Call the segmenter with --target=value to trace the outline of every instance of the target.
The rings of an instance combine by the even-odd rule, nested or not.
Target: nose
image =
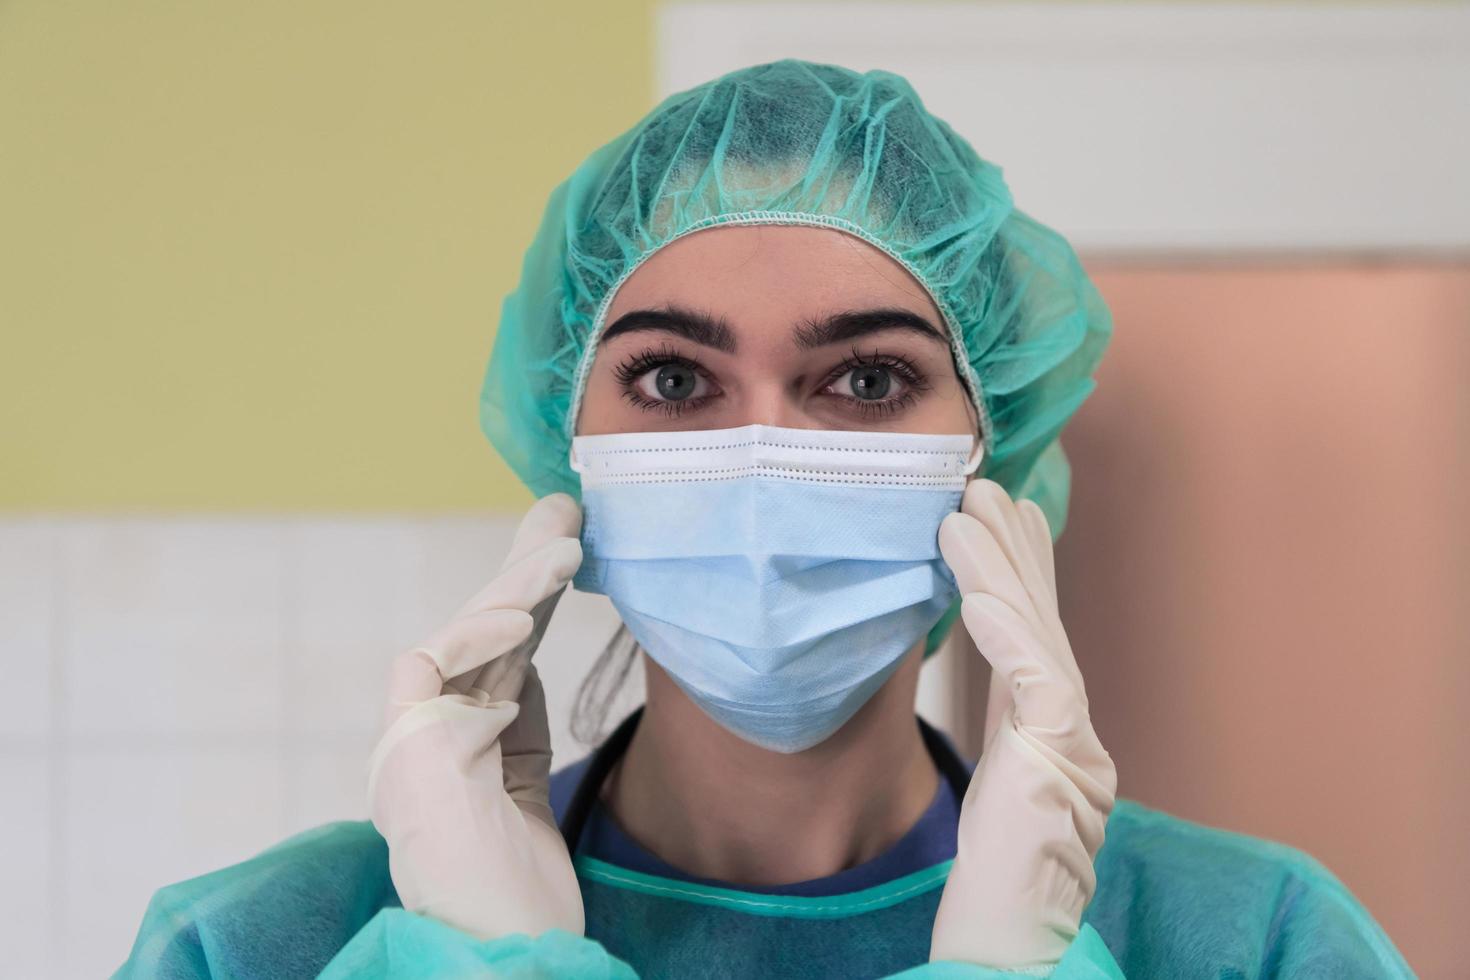
[[[793,391],[784,390],[781,385],[773,381],[760,385],[749,392],[742,405],[741,418],[737,425],[759,424],[787,428],[822,428],[827,427],[804,410]]]

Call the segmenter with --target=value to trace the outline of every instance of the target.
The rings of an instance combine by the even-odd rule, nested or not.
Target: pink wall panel
[[[1470,747],[1465,707],[1470,696],[1470,383],[1470,265],[1144,266],[1094,263],[1091,268],[1116,317],[1116,332],[1093,394],[1063,438],[1074,467],[1073,513],[1058,547],[1062,612],[1084,673],[1099,733],[1118,762],[1121,794],[1191,819],[1288,842],[1318,857],[1359,895],[1423,976],[1450,976],[1465,966],[1457,933],[1470,907]]]

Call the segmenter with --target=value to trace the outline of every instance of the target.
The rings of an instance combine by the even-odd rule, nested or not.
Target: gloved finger
[[[1042,509],[1031,500],[1023,498],[1016,505],[1017,514],[1026,536],[1032,543],[1032,553],[1040,567],[1042,582],[1037,591],[1044,589],[1049,598],[1048,602],[1039,608],[1048,630],[1054,637],[1053,647],[1059,655],[1059,666],[1067,673],[1079,691],[1085,692],[1081,673],[1075,661],[1061,622],[1056,581],[1054,553],[1049,524]]]
[[[1068,675],[1057,667],[1055,657],[1033,627],[1003,601],[987,593],[970,593],[962,601],[962,618],[977,647],[1001,676],[1009,691],[1016,723],[1046,741],[1048,733],[1058,733],[1065,742],[1075,727],[1079,715],[1086,719],[1086,703]]]
[[[421,650],[413,650],[397,656],[389,667],[388,696],[385,713],[385,730],[414,705],[438,696],[442,693],[443,680],[433,660]]]
[[[501,568],[507,568],[528,554],[556,538],[579,537],[582,520],[581,509],[572,497],[565,493],[554,493],[537,500],[522,518]]]
[[[457,678],[469,671],[478,669],[487,663],[513,650],[533,632],[535,623],[530,613],[517,609],[491,609],[455,618],[418,649],[430,657],[444,680]]]
[[[539,646],[553,611],[565,591],[564,586],[531,609],[532,628],[525,638],[506,654],[489,661],[464,677],[455,679],[455,684],[480,689],[495,700],[519,699],[526,668]]]
[[[557,537],[549,540],[505,567],[478,593],[465,603],[458,615],[462,616],[493,609],[518,609],[528,613],[545,599],[565,586],[575,574],[582,561],[581,541],[574,537]]]
[[[518,606],[529,609],[532,620],[531,628],[516,645],[498,656],[478,661],[466,674],[451,678],[451,686],[461,691],[474,688],[487,692],[496,700],[519,698],[525,665],[539,645],[553,611],[571,577],[580,563],[581,545],[575,538],[557,538],[523,558],[515,565],[503,572],[470,603],[491,603],[497,607]],[[553,590],[529,606],[543,588]]]
[[[947,514],[941,523],[938,534],[938,542],[942,557],[954,575],[961,596],[973,593],[989,593],[1010,605],[1025,619],[1038,619],[1032,598],[1022,583],[1013,565],[988,527],[969,514],[962,512]]]
[[[1017,502],[1017,509],[1026,532],[1032,543],[1032,549],[1037,559],[1045,580],[1053,595],[1057,595],[1054,559],[1054,545],[1049,524],[1042,508],[1030,499],[1024,498]]]
[[[1039,609],[1031,592],[1022,586],[1014,568],[987,527],[968,514],[956,513],[946,516],[940,527],[939,543],[942,554],[955,575],[963,596],[971,593],[992,595],[1010,606],[1041,640],[1044,650],[1056,652],[1053,667],[1081,692],[1082,680],[1053,599]],[[1035,595],[1048,596],[1037,582]]]
[[[382,734],[369,760],[369,799],[374,821],[382,832],[391,829],[379,823],[379,816],[409,818],[422,825],[436,823],[439,817],[451,825],[463,817],[465,805],[478,795],[477,768],[492,767],[496,770],[495,793],[500,795],[497,740],[520,710],[513,702],[488,703],[480,696],[447,694],[413,704]],[[454,841],[452,837],[440,841],[443,847],[474,846],[475,842]]]
[[[1016,503],[1002,486],[990,479],[976,479],[967,484],[961,503],[961,511],[977,519],[990,531],[1031,597],[1032,603],[1043,612],[1056,605],[1055,590],[1049,587],[1034,540],[1027,532]],[[1049,556],[1051,547],[1049,538],[1044,549]]]

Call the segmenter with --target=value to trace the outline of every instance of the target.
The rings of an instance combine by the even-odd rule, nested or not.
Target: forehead
[[[889,255],[854,235],[836,229],[796,225],[722,225],[688,234],[661,248],[640,265],[619,288],[609,308],[606,323],[632,310],[677,304],[727,316],[733,329],[739,330],[746,321],[795,320],[813,313],[847,309],[893,307],[911,310],[942,324],[940,313],[924,287]]]

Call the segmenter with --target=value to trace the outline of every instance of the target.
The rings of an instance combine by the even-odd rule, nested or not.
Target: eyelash
[[[848,372],[859,368],[879,366],[889,369],[904,383],[905,391],[895,398],[879,400],[860,399],[849,395],[836,396],[853,403],[864,418],[892,415],[912,405],[930,386],[927,378],[909,362],[901,358],[876,351],[867,355],[862,354],[855,345],[849,354],[828,375],[822,383],[824,389]]]
[[[677,418],[687,409],[701,405],[711,396],[674,401],[649,399],[637,390],[635,382],[650,371],[668,365],[675,364],[684,366],[709,380],[707,375],[696,362],[680,355],[665,344],[657,349],[650,348],[630,357],[615,367],[615,376],[623,391],[623,397],[640,409],[662,412],[669,417]]]
[[[927,378],[905,359],[875,351],[865,355],[855,345],[849,354],[831,370],[821,383],[823,390],[848,372],[860,368],[879,366],[889,369],[904,383],[905,391],[895,398],[880,400],[861,399],[848,395],[836,395],[853,404],[864,418],[892,415],[912,405],[930,386]],[[682,365],[710,380],[698,363],[681,355],[666,344],[657,348],[650,348],[629,357],[614,367],[615,377],[621,388],[623,397],[640,409],[661,411],[669,417],[678,417],[686,410],[698,407],[712,396],[674,401],[649,399],[638,391],[635,382],[652,370],[671,364]]]

